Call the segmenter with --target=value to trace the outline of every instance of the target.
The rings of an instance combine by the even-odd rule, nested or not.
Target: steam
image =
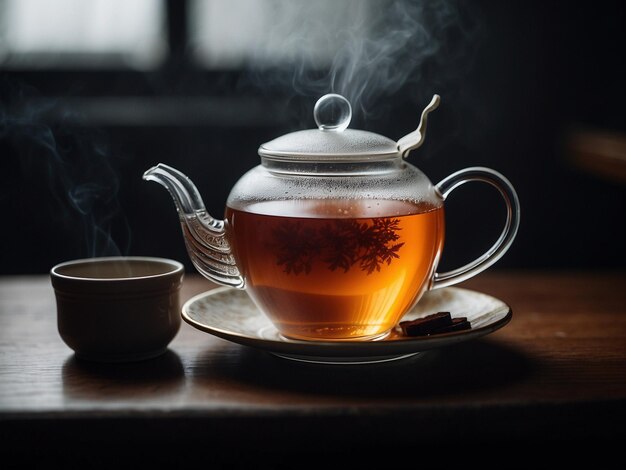
[[[269,35],[248,65],[248,74],[243,83],[261,88],[278,88],[283,91],[290,90],[296,95],[315,98],[330,92],[341,94],[350,101],[357,120],[366,120],[385,112],[385,99],[395,94],[404,87],[410,87],[409,98],[423,106],[437,92],[442,93],[454,82],[457,87],[470,66],[478,25],[470,12],[463,9],[463,3],[455,0],[391,0],[379,1],[345,0],[341,2],[321,2],[334,15],[342,17],[342,24],[332,20],[328,25],[310,22],[309,17],[316,17],[311,5],[319,2],[298,3],[301,9],[298,15],[287,15],[290,24],[276,24],[265,34]],[[277,41],[282,41],[294,52],[287,63],[269,65],[263,49]],[[326,51],[327,63],[320,59],[320,51]]]
[[[0,86],[1,103],[0,108],[0,146],[8,148],[9,155],[3,158],[17,158],[20,174],[11,176],[19,180],[8,186],[21,186],[17,190],[22,192],[21,205],[25,212],[32,211],[32,218],[42,217],[41,210],[51,211],[56,230],[68,232],[68,239],[76,238],[76,231],[81,235],[83,246],[74,248],[76,257],[88,257],[121,255],[123,250],[114,242],[111,234],[114,223],[118,223],[127,244],[131,242],[128,225],[121,214],[117,197],[119,189],[119,180],[112,165],[106,137],[99,132],[77,127],[72,128],[64,123],[70,115],[53,124],[50,115],[56,113],[56,102],[39,99],[35,92],[22,85],[5,80]],[[72,122],[76,122],[76,116],[72,116]],[[37,205],[32,207],[34,201]]]

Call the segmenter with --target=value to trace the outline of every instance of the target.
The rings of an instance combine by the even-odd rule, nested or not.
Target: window
[[[315,68],[328,66],[332,61],[338,46],[349,35],[364,35],[368,28],[374,3],[370,0],[192,0],[189,10],[189,22],[190,44],[196,60],[207,68],[237,68],[253,62],[258,65],[279,66],[289,62],[294,62]],[[379,2],[378,6],[383,7],[385,3]]]
[[[114,67],[128,67],[142,70],[154,68],[162,63],[167,53],[165,29],[165,4],[160,0],[0,0],[0,67],[10,68]]]
[[[249,65],[273,67],[296,63],[300,66],[315,68],[327,68],[336,56],[337,49],[347,42],[355,43],[372,35],[378,17],[387,10],[389,3],[384,0],[89,0],[0,0],[0,68],[25,70],[104,68],[151,70],[163,65],[172,54],[177,64],[191,67],[199,65],[206,70],[237,70]]]

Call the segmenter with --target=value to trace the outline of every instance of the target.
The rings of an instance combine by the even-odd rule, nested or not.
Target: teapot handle
[[[482,167],[471,167],[456,172],[444,179],[435,186],[445,200],[452,191],[463,184],[472,181],[479,181],[487,183],[497,188],[505,202],[507,210],[507,216],[504,228],[499,238],[489,250],[475,260],[457,269],[442,273],[435,273],[431,286],[431,290],[452,285],[466,280],[485,270],[501,258],[511,245],[518,231],[520,220],[520,206],[518,197],[512,184],[501,174],[491,169]]]

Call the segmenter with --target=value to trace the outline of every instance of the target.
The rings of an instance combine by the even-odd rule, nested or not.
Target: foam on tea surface
[[[160,275],[173,271],[177,268],[165,262],[134,260],[109,260],[96,258],[93,262],[87,259],[85,262],[66,265],[56,269],[59,275],[77,278],[92,279],[117,279],[146,277]]]

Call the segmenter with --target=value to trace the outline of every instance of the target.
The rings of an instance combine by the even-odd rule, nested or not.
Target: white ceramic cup
[[[50,274],[56,298],[58,330],[63,341],[72,349],[79,358],[102,362],[120,362],[142,360],[158,356],[166,351],[169,344],[181,326],[179,293],[184,274],[184,267],[180,262],[163,258],[141,257],[105,257],[68,261],[52,267]]]

